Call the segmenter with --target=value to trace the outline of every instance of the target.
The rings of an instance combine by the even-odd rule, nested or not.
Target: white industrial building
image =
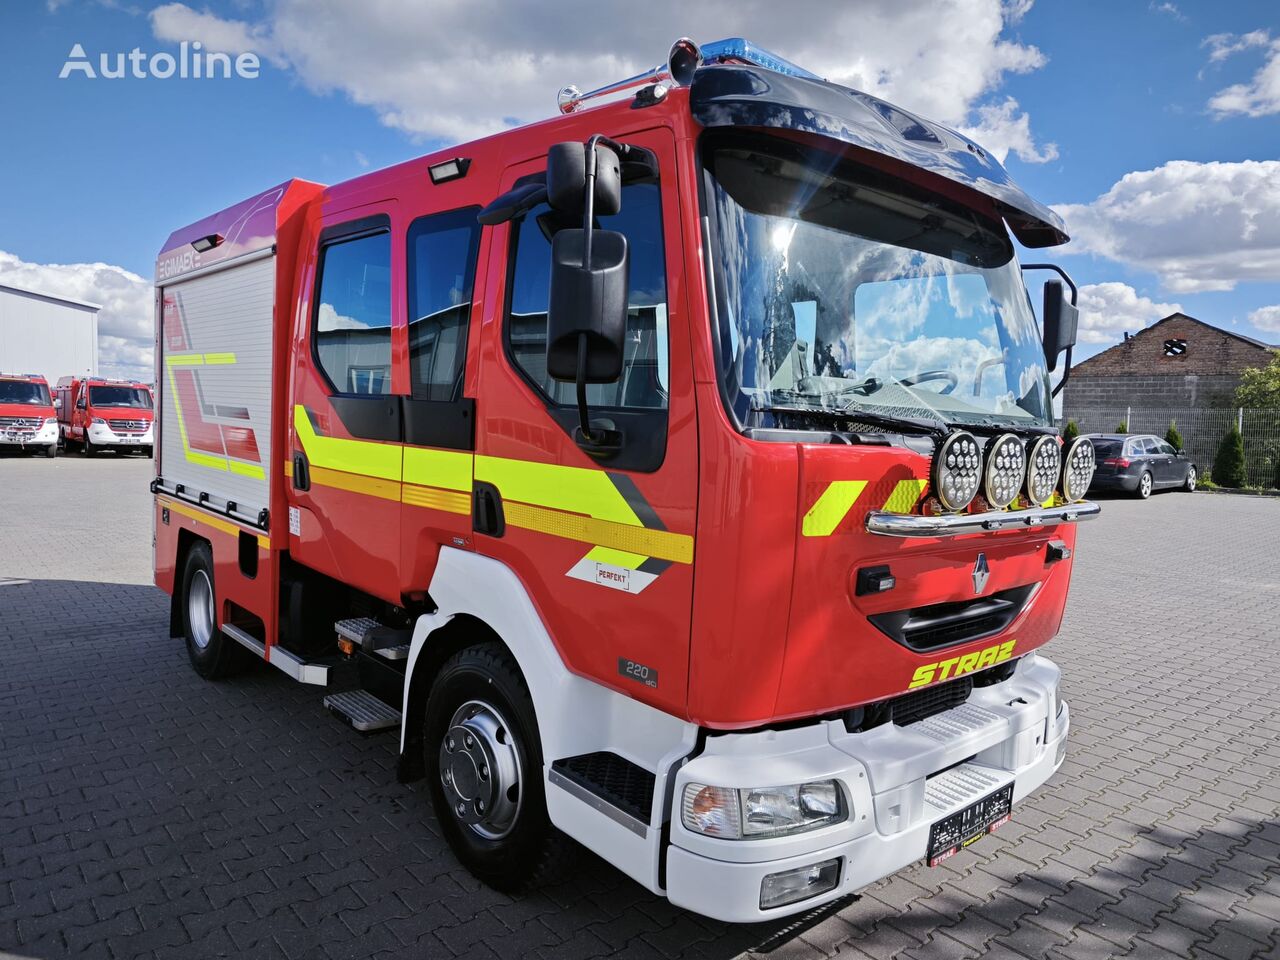
[[[62,375],[98,374],[98,315],[101,305],[67,297],[0,284],[0,372],[42,374],[52,387]]]

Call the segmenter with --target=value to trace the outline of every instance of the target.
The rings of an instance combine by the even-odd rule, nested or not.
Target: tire
[[[1135,491],[1135,495],[1138,499],[1145,500],[1149,499],[1152,494],[1154,487],[1153,478],[1151,472],[1144,472],[1140,477],[1139,482]]]
[[[46,446],[45,451],[45,456],[48,458],[55,458],[58,454],[58,445],[56,442]]]
[[[1194,465],[1189,466],[1187,475],[1185,479],[1183,487],[1186,492],[1195,492],[1198,479],[1197,471]]]
[[[501,892],[516,892],[547,876],[565,848],[564,841],[548,820],[543,782],[541,747],[534,708],[526,684],[509,652],[499,643],[490,642],[463,649],[444,664],[431,689],[425,711],[424,728],[425,770],[438,823],[455,856],[478,879]]]
[[[212,555],[208,544],[203,541],[195,541],[188,551],[182,574],[181,615],[185,640],[190,660],[197,674],[208,680],[224,679],[240,672],[248,665],[249,655],[241,645],[224,634],[216,626],[216,596]]]
[[[83,455],[88,458],[96,457],[97,451],[93,445],[86,431],[82,441],[82,445]]]

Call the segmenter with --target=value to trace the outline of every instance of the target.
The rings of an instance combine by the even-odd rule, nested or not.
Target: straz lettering
[[[915,671],[908,689],[912,689],[978,671],[1008,660],[1012,655],[1016,640],[1010,640],[1002,644],[993,646],[968,654],[920,666]]]

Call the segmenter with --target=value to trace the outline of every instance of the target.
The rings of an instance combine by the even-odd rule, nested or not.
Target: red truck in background
[[[151,458],[154,450],[154,405],[150,385],[138,381],[92,377],[65,376],[59,379],[56,391],[60,438],[65,447],[69,442],[80,446],[86,456],[93,456],[107,448],[122,452],[137,451]]]
[[[0,448],[36,449],[50,458],[56,457],[58,449],[58,426],[48,384],[43,376],[35,374],[12,374],[0,373]]]
[[[730,922],[782,917],[850,893],[919,859],[936,864],[1004,822],[1063,763],[1069,720],[1056,666],[1039,651],[1061,626],[1078,523],[1099,511],[1083,499],[1094,465],[1087,439],[1064,447],[1053,424],[1051,373],[1075,343],[1075,286],[1048,281],[1038,325],[1011,239],[1039,248],[1068,240],[1058,215],[1023,192],[989,153],[959,133],[818,77],[741,39],[697,47],[682,39],[662,68],[591,94],[562,90],[560,116],[326,187],[294,179],[172,233],[156,261],[158,452],[154,483],[155,583],[172,596],[170,624],[201,677],[226,678],[256,659],[326,690],[325,707],[358,731],[397,730],[402,781],[426,779],[441,829],[460,861],[489,884],[511,890],[536,878],[562,830],[674,904]]]

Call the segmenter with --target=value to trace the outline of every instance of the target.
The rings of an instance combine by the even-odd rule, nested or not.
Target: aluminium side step
[[[220,628],[222,633],[233,639],[295,680],[304,683],[323,686],[327,685],[332,661],[328,660],[316,661],[305,660],[278,645],[272,646],[269,651],[263,643],[242,629],[232,624],[225,624]]]
[[[548,781],[642,838],[647,837],[651,821],[656,775],[616,754],[602,751],[556,760],[552,765]]]
[[[324,706],[337,717],[358,731],[363,732],[374,732],[399,727],[402,713],[366,690],[358,689],[327,695],[324,699]]]
[[[355,644],[368,653],[376,653],[387,659],[396,660],[407,657],[412,631],[385,625],[370,617],[343,619],[336,622],[334,627],[338,637]]]

